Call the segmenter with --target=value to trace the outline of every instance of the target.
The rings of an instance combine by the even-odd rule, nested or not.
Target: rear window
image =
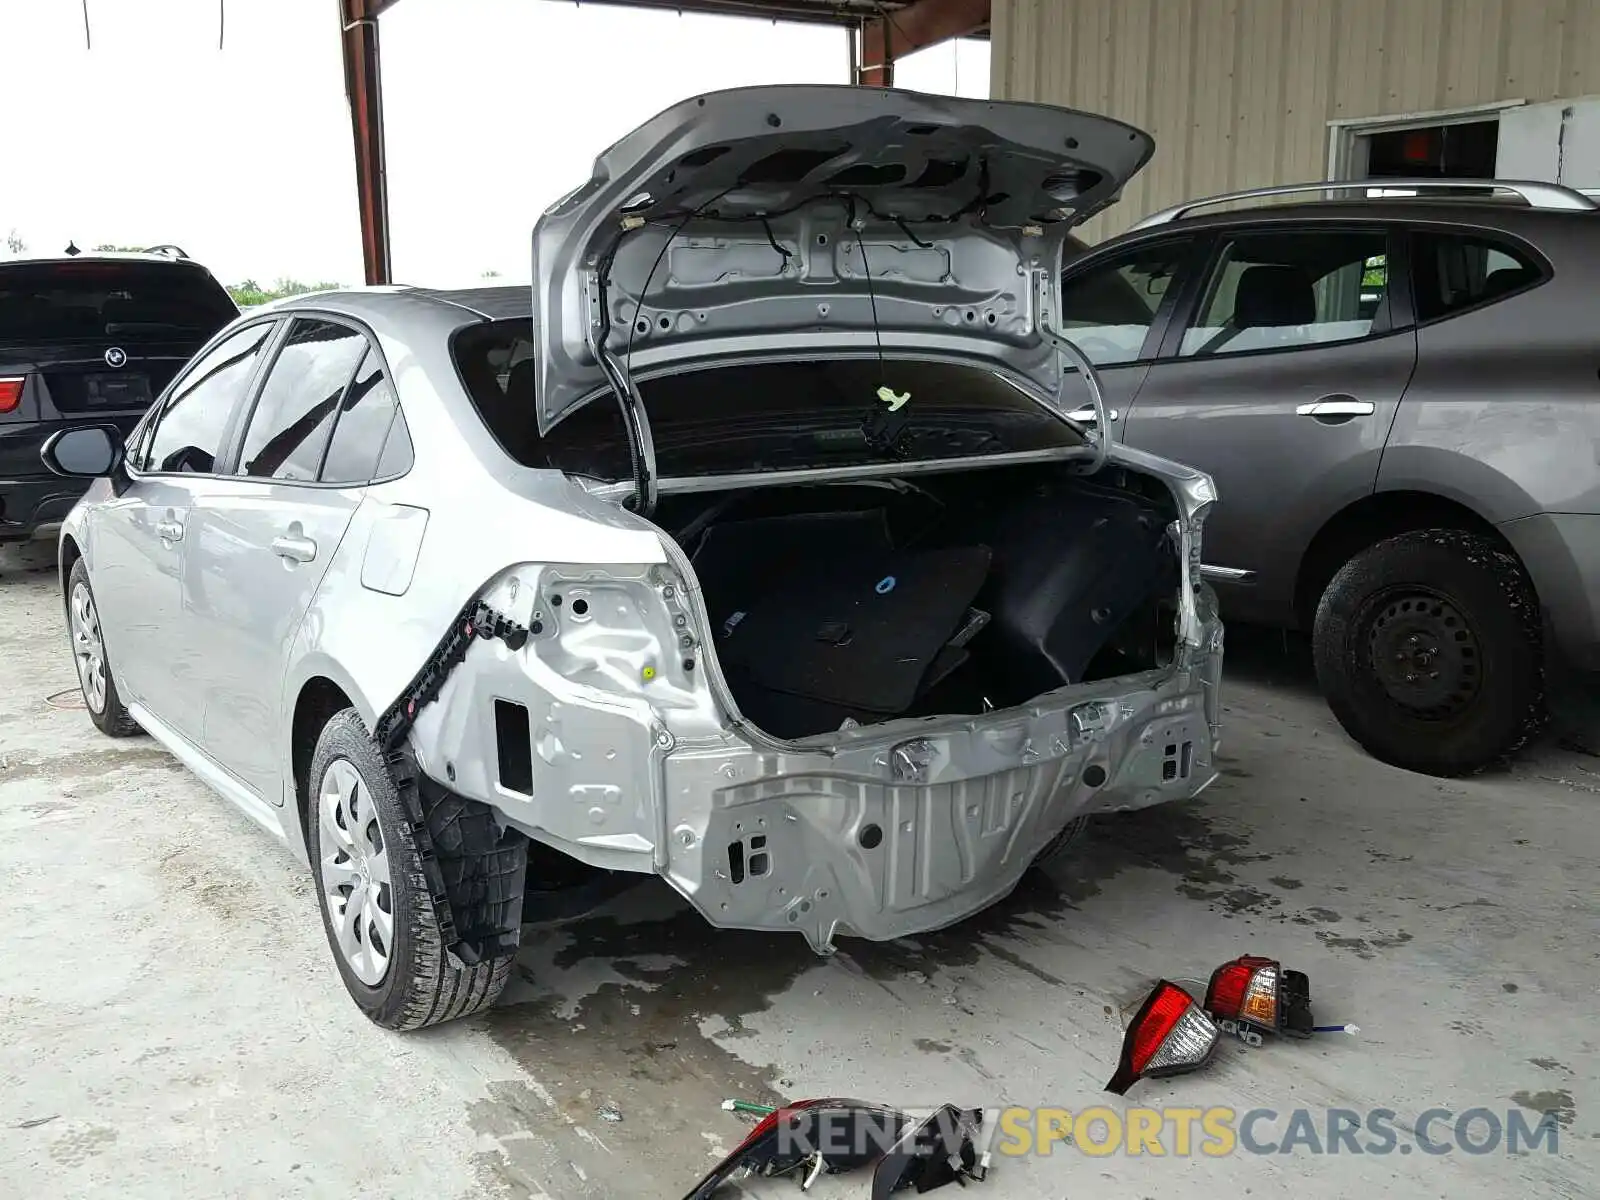
[[[684,476],[927,460],[1069,447],[1081,444],[1081,437],[999,376],[978,367],[897,360],[856,359],[743,365],[687,372],[640,383],[661,476]],[[565,419],[546,438],[538,434],[531,327],[527,320],[475,326],[458,334],[453,349],[461,379],[489,430],[512,457],[528,466],[552,468],[606,480],[621,480],[630,474],[626,433],[615,401],[601,396]],[[893,414],[877,393],[882,385],[907,398]]]
[[[203,269],[184,263],[80,260],[49,263],[0,264],[0,341],[46,341],[151,335],[192,337],[203,341],[239,313],[226,291]]]

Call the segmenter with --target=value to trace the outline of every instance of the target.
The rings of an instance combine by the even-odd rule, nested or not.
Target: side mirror
[[[92,425],[63,430],[51,436],[42,447],[41,456],[45,466],[54,473],[68,477],[95,478],[109,475],[119,463],[123,450],[123,439],[120,430],[111,425]]]

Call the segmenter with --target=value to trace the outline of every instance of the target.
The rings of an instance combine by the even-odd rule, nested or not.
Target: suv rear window
[[[1413,233],[1413,251],[1417,320],[1429,321],[1497,300],[1541,280],[1544,271],[1523,252],[1501,242],[1469,234]]]
[[[661,476],[687,476],[964,457],[1081,445],[1080,435],[995,374],[980,367],[899,360],[857,359],[740,365],[689,371],[640,383]],[[485,425],[512,457],[527,466],[553,468],[600,479],[621,480],[630,475],[627,437],[616,403],[601,396],[561,421],[548,437],[538,435],[531,324],[521,319],[476,326],[457,334],[453,348],[458,372]],[[892,450],[870,440],[862,428],[869,418],[888,411],[875,393],[883,383],[912,398],[898,412]]]
[[[86,259],[54,262],[0,264],[0,341],[27,342],[125,337],[141,335],[207,338],[239,313],[226,291],[204,269],[183,262],[148,262]]]

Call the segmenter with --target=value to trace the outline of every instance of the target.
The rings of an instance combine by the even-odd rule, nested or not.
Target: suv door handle
[[[1375,414],[1375,406],[1373,402],[1360,400],[1348,395],[1336,394],[1323,397],[1316,401],[1300,405],[1296,409],[1297,415],[1323,419],[1334,418],[1336,423],[1358,416],[1369,416]]]
[[[156,533],[161,540],[170,542],[180,540],[184,532],[184,526],[182,522],[175,520],[170,519],[157,522],[155,526]]]
[[[286,535],[275,538],[272,543],[273,550],[280,557],[290,561],[302,563],[312,561],[317,554],[317,546],[314,540],[301,536]]]
[[[1068,418],[1079,423],[1094,423],[1097,419],[1095,409],[1091,406],[1084,406],[1067,414]],[[1107,409],[1107,419],[1113,423],[1119,419],[1119,412],[1115,409]]]

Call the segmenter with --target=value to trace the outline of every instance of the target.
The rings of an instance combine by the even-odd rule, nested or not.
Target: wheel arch
[[[1527,571],[1516,551],[1494,524],[1473,508],[1457,500],[1422,490],[1394,490],[1372,493],[1352,502],[1328,519],[1312,538],[1297,567],[1294,592],[1294,613],[1300,629],[1309,631],[1319,598],[1341,566],[1355,554],[1383,539],[1419,529],[1438,528],[1459,529],[1491,537]]]
[[[60,585],[64,603],[67,594],[71,573],[77,561],[83,558],[83,552],[76,540],[71,534],[62,534],[58,555]]]
[[[291,844],[309,860],[310,803],[309,773],[319,738],[328,721],[339,712],[357,706],[343,685],[326,675],[314,675],[304,681],[297,692],[292,713],[289,750],[292,809],[299,833],[298,839],[291,839]]]

